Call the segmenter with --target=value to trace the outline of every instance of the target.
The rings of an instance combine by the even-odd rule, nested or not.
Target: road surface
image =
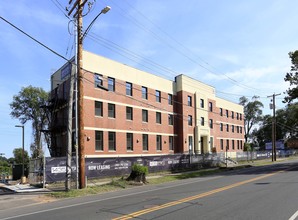
[[[18,219],[23,220],[36,219],[40,219],[44,220],[49,219],[68,220],[81,219],[112,219],[116,220],[125,219],[168,219],[172,220],[189,219],[219,219],[223,220],[228,219],[250,219],[291,220],[298,219],[298,161],[290,161],[292,162],[277,163],[272,165],[260,167],[253,167],[240,170],[229,171],[222,174],[205,177],[188,179],[157,185],[149,185],[98,195],[89,196],[78,198],[65,199],[48,203],[22,207],[12,208],[0,211],[0,219]]]

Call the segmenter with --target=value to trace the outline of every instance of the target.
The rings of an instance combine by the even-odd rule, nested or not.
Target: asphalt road
[[[219,219],[223,220],[228,219],[263,219],[278,220],[289,219],[294,220],[298,214],[298,161],[292,161],[287,163],[282,163],[261,167],[253,167],[234,171],[230,171],[223,174],[199,178],[187,179],[159,185],[145,186],[104,194],[78,198],[66,199],[48,203],[44,203],[36,205],[0,210],[0,219],[20,219],[24,220],[31,219],[59,219],[63,220],[74,219],[172,219]]]

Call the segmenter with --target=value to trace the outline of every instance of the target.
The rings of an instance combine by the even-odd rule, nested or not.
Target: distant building
[[[84,112],[84,137],[86,157],[113,157],[161,155],[180,153],[204,154],[214,152],[228,152],[232,155],[239,151],[243,151],[244,135],[243,106],[216,97],[214,88],[201,82],[184,75],[179,75],[172,81],[134,68],[88,52],[84,50],[83,55],[84,83],[83,98]],[[69,92],[71,66],[67,63],[52,75],[51,82],[52,122],[51,129],[52,135],[50,152],[52,156],[65,156],[67,147],[67,103]],[[108,88],[107,92],[102,87]],[[75,110],[72,115],[75,116]]]

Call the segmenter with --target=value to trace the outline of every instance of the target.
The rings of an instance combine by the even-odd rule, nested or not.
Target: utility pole
[[[73,16],[77,21],[76,33],[77,33],[76,61],[77,69],[76,92],[76,124],[76,136],[77,144],[76,146],[78,150],[79,158],[78,165],[79,163],[79,179],[78,177],[79,184],[79,188],[81,189],[86,187],[85,170],[85,153],[84,132],[84,113],[83,96],[84,92],[83,83],[83,72],[82,74],[83,66],[83,42],[84,38],[88,33],[93,24],[96,20],[101,14],[105,14],[111,9],[108,5],[103,9],[101,11],[93,20],[87,28],[83,34],[83,30],[82,26],[83,20],[83,14],[82,16],[84,6],[88,0],[76,0],[72,7],[69,11],[68,16],[70,16],[75,9],[77,9]],[[109,89],[103,87],[99,87],[107,91]],[[69,0],[69,4],[71,4],[73,0]]]
[[[25,177],[24,168],[25,170],[24,165],[24,124],[22,125],[15,125],[15,127],[19,127],[22,128],[22,173],[21,184],[24,184],[25,182]]]
[[[75,74],[74,73],[71,63],[66,64],[71,66],[70,71],[71,71],[70,76],[70,88],[69,92],[68,111],[68,120],[67,137],[68,141],[67,148],[67,155],[66,170],[66,174],[65,187],[66,191],[69,191],[70,190],[71,182],[71,174],[72,170],[71,167],[72,147],[72,124],[73,101],[74,81]]]
[[[72,17],[76,17],[77,21],[77,55],[76,53],[77,59],[77,82],[78,88],[77,86],[78,98],[78,109],[76,109],[78,112],[78,142],[79,164],[79,188],[81,189],[86,187],[85,174],[85,157],[84,134],[84,130],[83,111],[84,113],[83,106],[83,76],[82,72],[83,62],[83,46],[82,23],[82,13],[84,5],[87,1],[88,0],[76,0],[73,5],[68,14],[70,16],[74,10],[75,8],[76,10]],[[70,0],[69,3],[70,5],[72,2],[72,0]]]
[[[267,98],[272,97],[272,102],[273,102],[272,106],[269,107],[272,109],[273,109],[272,127],[272,162],[275,161],[276,161],[276,123],[275,106],[275,97],[281,95],[279,92],[279,94],[275,94],[275,93],[271,96],[266,96],[269,97]]]

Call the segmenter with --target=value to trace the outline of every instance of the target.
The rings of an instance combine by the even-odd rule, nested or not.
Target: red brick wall
[[[115,79],[115,92],[105,91],[101,89],[95,88],[94,83],[93,74],[88,73],[84,74],[86,78],[84,86],[84,92],[85,96],[92,97],[99,100],[103,100],[103,117],[95,117],[95,107],[94,100],[84,99],[84,111],[85,115],[84,122],[84,127],[90,127],[105,131],[104,132],[104,150],[101,152],[95,152],[95,130],[85,130],[86,139],[85,140],[85,153],[89,155],[116,154],[164,154],[173,153],[173,151],[169,151],[169,139],[168,135],[163,135],[160,133],[174,135],[174,126],[168,124],[168,112],[172,114],[173,112],[173,105],[168,105],[168,93],[161,91],[161,103],[156,102],[155,92],[155,88],[148,88],[148,100],[142,99],[142,86],[140,85],[133,84],[133,93],[132,97],[126,95],[126,82],[121,80]],[[116,130],[116,151],[114,152],[108,150],[108,130],[113,131]],[[133,151],[127,151],[126,146],[126,133],[133,133]],[[149,132],[149,147],[148,151],[143,151],[142,142],[142,132],[147,133]],[[116,118],[108,118],[108,103],[115,104],[116,112]],[[126,105],[133,105],[133,121],[126,120]],[[155,132],[162,135],[162,151],[156,151],[156,136]],[[142,122],[142,108],[148,110],[148,122]],[[161,112],[162,124],[156,123],[156,111]],[[103,86],[107,88],[108,87],[107,76],[103,76]],[[87,137],[91,137],[89,141],[87,141]],[[122,103],[122,105],[118,105],[118,103]],[[118,129],[122,132],[117,132]],[[155,134],[150,134],[152,132]]]

